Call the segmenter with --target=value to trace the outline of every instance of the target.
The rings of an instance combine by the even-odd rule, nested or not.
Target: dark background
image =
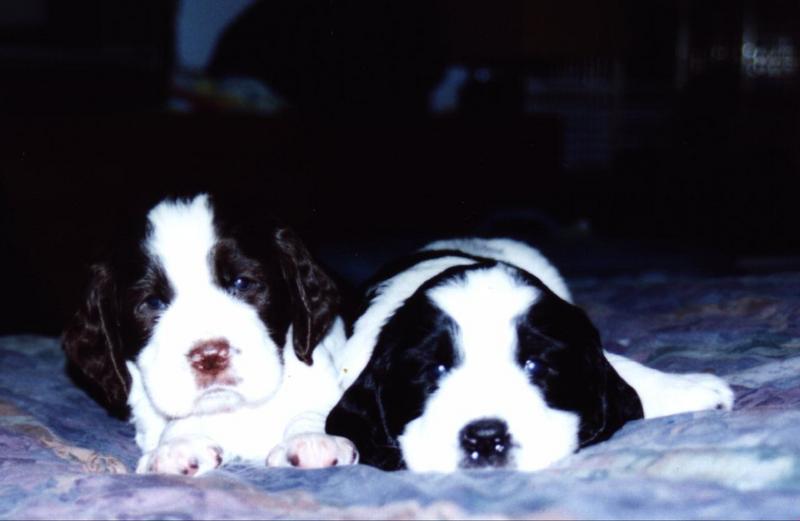
[[[720,275],[800,269],[800,234],[797,229],[800,152],[800,4],[794,0],[541,2],[529,1],[258,1],[229,17],[203,63],[185,61],[186,35],[204,34],[200,1],[12,0],[0,9],[0,272],[3,299],[0,333],[57,333],[81,296],[87,263],[161,197],[207,190],[291,222],[330,269],[346,282],[357,284],[383,261],[429,239],[456,234],[504,234],[532,240],[555,259],[568,277],[617,275],[650,272]]]

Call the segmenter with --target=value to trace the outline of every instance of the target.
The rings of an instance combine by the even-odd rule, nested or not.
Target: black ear
[[[600,378],[599,385],[598,401],[592,414],[585,418],[581,426],[579,437],[581,447],[607,440],[628,421],[643,418],[643,409],[637,393],[615,370],[600,350],[598,358],[596,362],[599,366],[598,370]]]
[[[621,378],[605,357],[599,332],[584,310],[561,299],[545,288],[546,297],[531,308],[528,317],[522,324],[554,340],[558,348],[549,350],[549,357],[560,374],[547,384],[546,398],[558,408],[578,413],[581,420],[579,431],[579,446],[583,447],[608,439],[628,421],[643,418],[643,412],[640,400],[634,389]]]
[[[118,307],[115,284],[110,268],[105,264],[96,264],[91,267],[91,275],[85,300],[62,335],[62,346],[68,359],[68,370],[76,376],[80,383],[85,384],[88,391],[114,414],[124,416],[127,412],[127,399],[131,382],[131,378],[122,355]]]
[[[335,283],[312,258],[305,246],[291,229],[283,227],[275,232],[275,241],[279,254],[281,270],[287,285],[291,310],[291,319],[293,330],[294,349],[298,358],[308,364],[312,365],[312,355],[315,347],[327,333],[338,312],[339,306],[339,294]]]
[[[354,443],[359,452],[359,462],[386,470],[400,470],[406,467],[400,447],[391,436],[383,414],[384,409],[381,405],[381,389],[376,380],[368,367],[344,394],[339,402],[328,415],[326,423],[326,433],[344,437]]]

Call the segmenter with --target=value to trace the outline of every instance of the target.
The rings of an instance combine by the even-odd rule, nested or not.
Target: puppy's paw
[[[304,433],[289,438],[272,449],[267,458],[267,466],[274,467],[322,468],[332,466],[354,464],[358,462],[358,453],[354,445],[347,438],[318,433]]]
[[[691,373],[687,374],[664,374],[659,395],[652,403],[650,414],[646,414],[647,418],[687,412],[718,409],[719,410],[731,410],[734,402],[734,393],[729,384],[721,378],[710,374],[700,373]]]
[[[137,473],[177,474],[191,476],[198,476],[220,466],[223,460],[223,449],[206,438],[183,438],[169,441],[160,445],[154,450],[145,454],[141,457],[137,466]]]
[[[683,374],[685,391],[690,396],[689,400],[694,407],[693,410],[706,410],[710,409],[731,410],[734,402],[734,392],[726,381],[719,377],[710,374],[700,373]]]

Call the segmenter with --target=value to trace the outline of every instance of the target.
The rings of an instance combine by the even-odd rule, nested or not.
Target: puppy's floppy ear
[[[282,275],[287,284],[291,310],[291,320],[293,328],[293,346],[297,357],[308,365],[312,365],[312,356],[314,348],[326,335],[338,312],[340,297],[335,283],[312,258],[304,244],[290,228],[281,227],[276,230],[274,238],[278,250]]]
[[[558,370],[558,377],[548,383],[546,396],[557,408],[577,412],[581,419],[578,436],[579,446],[584,447],[607,439],[623,426],[627,421],[644,417],[640,400],[634,389],[621,378],[605,357],[599,332],[583,309],[565,301],[544,287],[546,297],[531,308],[526,320],[522,323],[552,339],[557,339],[558,348],[549,350],[549,356]]]
[[[126,411],[126,404],[131,382],[131,377],[123,359],[120,332],[117,292],[111,270],[106,264],[96,264],[91,267],[91,274],[85,300],[62,335],[62,345],[72,370],[77,370],[80,376],[87,380],[92,394],[99,394],[96,398],[114,413],[124,415]]]
[[[400,470],[406,467],[399,445],[392,438],[382,413],[384,409],[381,405],[381,389],[368,366],[344,394],[340,401],[329,414],[326,423],[326,430],[328,434],[342,436],[353,442],[359,450],[359,462],[386,470]]]
[[[585,418],[580,429],[579,438],[581,447],[607,440],[628,421],[643,418],[643,409],[637,393],[616,371],[599,349],[595,362],[598,366],[599,378],[597,393],[598,402],[592,414]]]

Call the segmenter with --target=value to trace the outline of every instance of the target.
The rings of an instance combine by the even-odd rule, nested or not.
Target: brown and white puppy
[[[228,221],[217,212],[205,193],[190,200],[165,200],[148,212],[143,233],[137,243],[117,253],[111,261],[93,265],[87,298],[63,334],[63,346],[70,363],[99,391],[106,406],[113,410],[127,410],[136,429],[136,441],[143,452],[136,471],[197,475],[235,459],[276,466],[315,467],[355,463],[358,454],[348,440],[324,434],[324,417],[342,394],[331,357],[344,342],[344,329],[338,314],[339,297],[336,286],[311,257],[303,244],[288,228],[277,226],[261,229],[261,223]]]

